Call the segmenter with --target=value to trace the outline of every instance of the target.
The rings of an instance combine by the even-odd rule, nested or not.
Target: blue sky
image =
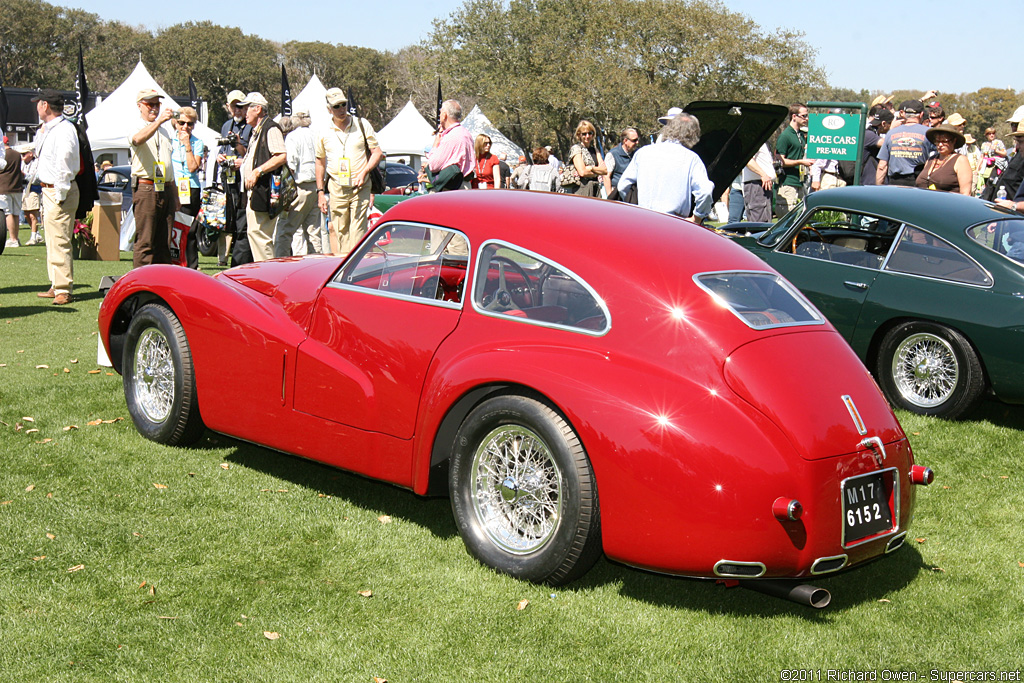
[[[970,92],[982,87],[1024,89],[1024,73],[1015,57],[1016,30],[1011,11],[1004,19],[991,18],[987,24],[979,23],[984,14],[968,3],[939,0],[913,4],[894,2],[883,4],[837,2],[833,0],[729,0],[723,3],[729,10],[747,15],[767,31],[780,27],[804,32],[806,42],[817,51],[816,63],[827,71],[830,84],[857,90],[934,89],[940,92]],[[107,0],[51,0],[53,4],[82,8],[104,18],[154,30],[186,21],[207,20],[277,41],[319,41],[393,50],[418,42],[430,32],[433,18],[444,17],[462,5],[462,0],[394,0],[327,3],[248,0],[244,3],[129,3],[114,5]],[[1005,45],[1011,54],[1006,59],[992,58],[994,46]],[[992,5],[996,12],[1007,13],[1009,5]],[[1002,36],[987,36],[994,29],[1002,29]]]

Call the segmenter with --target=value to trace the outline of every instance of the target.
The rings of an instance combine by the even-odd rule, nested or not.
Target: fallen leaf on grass
[[[26,430],[25,429],[25,434],[36,433],[40,432],[39,431],[38,429],[34,428]]]
[[[891,600],[882,598],[877,601],[880,603],[891,603]]]
[[[112,419],[106,420],[102,420],[103,425],[104,424],[110,424],[119,422],[124,420],[126,418],[122,417],[118,417]]]
[[[386,678],[378,677],[374,676],[373,681],[375,683],[388,683]]]
[[[276,492],[281,493],[286,493],[289,491],[286,489],[277,489]]]
[[[86,373],[88,374],[100,374],[102,371],[98,369],[94,369],[96,370],[91,370]]]
[[[139,586],[140,589],[146,586],[147,584],[146,580],[145,582],[144,580]]]
[[[15,431],[20,431],[23,429],[23,425],[19,422],[20,423],[16,423],[15,427]]]
[[[64,369],[63,367],[63,372],[65,373],[69,373],[71,372],[69,368],[65,367]]]
[[[53,495],[51,491],[50,493],[48,493],[46,497],[49,499],[52,499],[53,497]]]
[[[77,572],[85,568],[83,563],[79,565],[76,565],[67,569],[67,572],[70,573]]]
[[[55,535],[51,533],[47,533],[46,536],[49,540],[55,540],[56,536]]]
[[[7,364],[5,363],[0,363],[0,367],[7,367]]]
[[[229,463],[223,463],[219,465],[221,469],[228,470],[230,467]]]
[[[378,521],[379,521],[383,524],[387,524],[391,522],[392,520],[390,516],[386,515],[382,515],[378,517]]]
[[[917,543],[921,544],[925,543],[927,539],[925,538],[917,538],[915,539]]]
[[[109,376],[114,376],[115,373],[111,372],[107,372],[106,375]]]
[[[17,352],[18,354],[22,354],[25,353],[25,350],[18,350]]]
[[[72,359],[69,363],[76,364],[79,362],[78,359]]]
[[[154,596],[155,596],[156,592],[156,590],[155,585],[151,585],[149,591],[149,595]]]
[[[31,558],[34,560],[33,561],[37,562],[46,559],[46,558],[45,554],[44,556],[38,556]]]
[[[363,597],[369,598],[373,596],[372,590],[360,590],[362,591],[357,591],[358,594]]]
[[[43,364],[35,366],[35,369],[49,369],[49,366],[45,364]]]
[[[89,426],[98,426],[96,425],[102,424],[103,421],[101,419],[98,419],[87,422],[88,427]]]
[[[27,422],[33,422],[35,421],[33,417],[25,416],[26,417],[22,417],[21,419]]]
[[[943,571],[945,570],[940,567],[934,566],[936,567],[931,567],[931,571],[942,573],[946,573]]]
[[[68,431],[75,430],[79,429],[77,425],[69,425],[64,427],[63,426],[63,431]]]
[[[132,535],[136,537],[141,537],[141,533],[137,532],[133,532],[133,534]]]
[[[12,503],[14,501],[9,500],[8,501],[4,501],[0,502],[0,505],[7,505]]]
[[[44,439],[34,442],[38,444],[43,444],[51,442],[53,440],[50,438],[44,438]]]
[[[524,611],[529,604],[529,599],[522,599],[516,606],[517,611]]]
[[[153,486],[158,489],[166,489],[169,488],[165,485],[157,483],[153,483]]]
[[[265,638],[272,641],[280,639],[280,634],[276,632],[265,631],[263,634]]]
[[[1009,476],[1001,475],[1000,478],[1003,479],[1009,479]]]
[[[160,616],[157,618],[164,620],[175,620],[178,618],[175,616]]]
[[[25,488],[26,493],[27,492],[30,492],[34,490],[35,489],[35,485],[30,485]]]

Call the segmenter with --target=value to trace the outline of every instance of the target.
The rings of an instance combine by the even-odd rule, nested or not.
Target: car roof
[[[410,199],[399,203],[385,213],[381,222],[396,220],[422,222],[460,230],[468,236],[474,252],[486,240],[501,240],[534,252],[576,272],[586,279],[617,279],[623,284],[649,282],[653,278],[670,272],[674,283],[695,273],[722,270],[747,270],[770,271],[769,267],[753,254],[712,232],[676,217],[618,202],[561,194],[515,190],[444,192]],[[653,286],[670,286],[668,280]]]
[[[962,235],[965,228],[987,221],[998,220],[1021,216],[1015,212],[979,199],[958,194],[913,188],[889,186],[859,186],[839,188],[812,193],[806,199],[806,208],[836,208],[873,214],[895,219],[945,236]]]

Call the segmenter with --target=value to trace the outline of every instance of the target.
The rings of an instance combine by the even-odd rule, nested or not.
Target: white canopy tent
[[[519,157],[524,156],[523,150],[502,134],[491,122],[476,104],[467,116],[463,118],[462,125],[470,131],[474,137],[480,134],[486,134],[491,140],[491,153],[500,157],[503,153],[506,157],[506,162],[512,165],[518,162]]]
[[[377,132],[377,139],[381,148],[390,160],[407,164],[418,170],[425,152],[432,144],[434,129],[419,112],[410,100],[392,121]]]
[[[330,123],[331,116],[327,109],[326,96],[326,88],[315,73],[301,92],[292,99],[292,111],[303,109],[310,114],[311,122],[311,128],[315,131],[325,127]]]
[[[114,165],[127,165],[130,161],[128,135],[140,121],[140,114],[137,105],[136,96],[139,91],[148,88],[154,88],[165,100],[164,104],[172,107],[176,106],[164,90],[160,87],[140,61],[123,83],[86,115],[88,126],[87,133],[93,153],[97,157],[104,153],[114,155]],[[193,133],[202,140],[208,149],[216,149],[217,132],[198,121]],[[174,132],[169,123],[165,123],[164,126],[173,137]]]

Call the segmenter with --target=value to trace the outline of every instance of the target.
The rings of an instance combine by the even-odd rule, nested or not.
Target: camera
[[[221,146],[229,146],[233,147],[237,145],[239,140],[239,136],[235,133],[230,133],[226,136],[222,137],[218,137],[216,140],[217,144]]]

